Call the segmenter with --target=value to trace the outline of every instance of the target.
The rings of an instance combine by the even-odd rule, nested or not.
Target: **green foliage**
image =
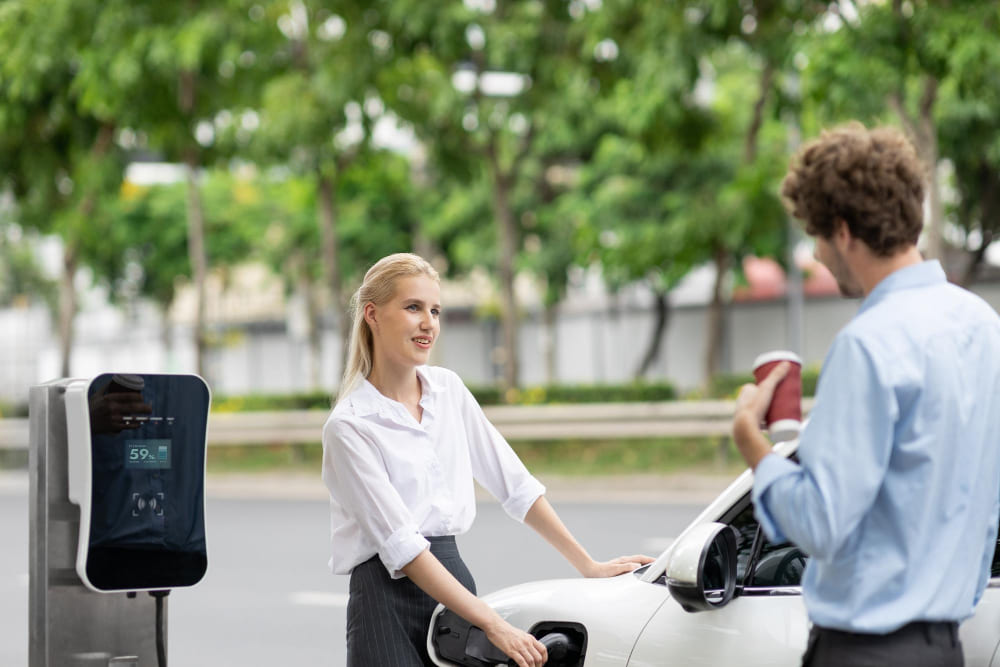
[[[542,404],[652,401],[663,401],[676,399],[676,390],[669,382],[647,383],[635,382],[623,385],[554,385],[530,387],[507,392],[504,397],[508,403],[525,405]]]
[[[914,122],[927,104],[939,155],[953,167],[950,236],[978,256],[1000,231],[1000,53],[1000,7],[972,0],[863,3],[787,0],[770,2],[605,0],[601,3],[498,0],[494,3],[348,0],[332,5],[314,0],[231,0],[193,5],[165,1],[9,0],[0,4],[0,192],[14,197],[9,217],[24,232],[60,235],[70,268],[83,264],[120,299],[147,297],[166,308],[190,274],[187,219],[190,193],[182,185],[141,188],[122,182],[123,165],[137,154],[210,167],[198,185],[206,220],[206,253],[217,276],[246,260],[264,261],[294,289],[329,284],[347,294],[368,265],[386,253],[415,248],[443,256],[453,278],[481,268],[498,277],[511,267],[538,277],[547,307],[557,304],[567,289],[570,267],[599,268],[612,290],[641,281],[662,296],[699,265],[724,256],[733,267],[750,252],[786,261],[787,227],[776,191],[789,157],[789,126],[799,124],[805,137],[844,120]],[[26,246],[0,241],[0,303],[10,304],[28,293],[51,302],[54,288],[36,268]],[[395,118],[422,143],[407,157],[376,148],[374,127]],[[521,89],[500,94],[486,89],[485,80],[497,72],[520,76]],[[320,222],[339,245],[330,267]],[[483,306],[509,323],[516,308]],[[510,228],[510,245],[498,242],[501,221]],[[324,207],[325,184],[333,196],[329,212]]]
[[[304,393],[282,394],[257,394],[237,396],[218,396],[213,398],[212,411],[223,413],[286,410],[324,409],[330,409],[334,398],[330,393],[321,391],[315,391]]]
[[[171,304],[178,287],[191,277],[188,244],[187,210],[189,193],[186,184],[159,185],[140,187],[126,182],[118,199],[107,204],[103,209],[108,219],[104,246],[92,262],[98,276],[109,283],[114,297],[147,297],[165,309]],[[207,174],[200,188],[204,210],[208,257],[211,264],[222,268],[248,261],[259,250],[267,223],[271,220],[272,199],[255,180],[237,176],[226,171],[212,171]]]

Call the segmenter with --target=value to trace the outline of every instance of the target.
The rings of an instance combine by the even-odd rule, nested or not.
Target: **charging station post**
[[[31,387],[29,397],[29,667],[62,667],[122,665],[153,666],[157,664],[155,629],[156,601],[148,595],[96,594],[86,588],[76,573],[80,509],[69,501],[66,413],[64,401],[67,379]]]
[[[172,588],[196,585],[207,570],[204,506],[205,453],[210,392],[202,377],[185,374],[104,374],[92,379],[64,379],[32,387],[29,396],[29,667],[83,666],[118,667],[166,667],[166,596]]]

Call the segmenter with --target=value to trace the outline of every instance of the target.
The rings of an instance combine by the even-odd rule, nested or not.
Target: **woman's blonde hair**
[[[361,285],[351,298],[350,309],[352,321],[347,360],[343,376],[338,393],[337,402],[349,395],[361,380],[368,377],[372,370],[373,360],[373,334],[364,317],[364,307],[369,302],[379,305],[387,302],[394,296],[398,279],[420,275],[424,275],[439,282],[438,272],[422,257],[409,253],[396,253],[382,258],[367,271]]]

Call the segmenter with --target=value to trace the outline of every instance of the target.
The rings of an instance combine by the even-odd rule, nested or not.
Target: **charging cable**
[[[170,590],[158,590],[148,592],[156,601],[156,626],[155,630],[158,667],[167,667],[166,655],[164,639],[163,614],[163,598],[170,594]]]

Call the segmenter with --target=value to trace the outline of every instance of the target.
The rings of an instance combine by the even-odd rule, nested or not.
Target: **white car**
[[[809,628],[799,582],[807,557],[790,543],[771,544],[755,521],[750,495],[753,479],[748,469],[720,494],[653,563],[631,574],[608,579],[575,579],[538,581],[501,590],[483,598],[506,620],[538,637],[549,648],[549,667],[659,667],[670,665],[800,666]],[[508,663],[481,631],[439,605],[429,627],[427,648],[436,665],[478,667]],[[973,617],[960,626],[967,667],[1000,667],[1000,550],[993,559],[990,583]],[[785,457],[794,454],[798,441],[777,444],[775,451]]]

